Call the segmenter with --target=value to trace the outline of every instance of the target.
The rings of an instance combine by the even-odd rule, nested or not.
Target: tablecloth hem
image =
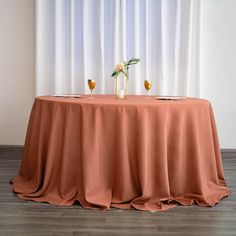
[[[19,198],[25,200],[29,200],[37,202],[41,202],[48,203],[53,205],[62,206],[70,206],[79,203],[83,208],[101,210],[110,210],[111,208],[126,209],[134,209],[144,211],[152,211],[150,212],[158,211],[162,211],[170,209],[175,207],[178,205],[187,206],[196,205],[204,207],[211,207],[217,204],[224,198],[230,195],[230,190],[224,190],[223,192],[214,196],[214,198],[209,199],[205,201],[200,201],[199,199],[195,198],[190,199],[186,198],[176,197],[178,198],[170,198],[167,200],[154,201],[139,203],[133,203],[132,201],[128,203],[112,203],[112,201],[109,205],[97,204],[88,203],[82,200],[77,199],[65,200],[56,200],[56,199],[53,201],[48,199],[44,197],[32,197],[25,195],[27,194],[22,194],[16,193],[18,197]]]

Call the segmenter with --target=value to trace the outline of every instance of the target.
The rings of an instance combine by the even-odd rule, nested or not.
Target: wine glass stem
[[[92,98],[93,94],[93,90],[91,88],[90,92],[91,90],[90,95]]]
[[[149,90],[147,90],[147,96],[149,96]]]

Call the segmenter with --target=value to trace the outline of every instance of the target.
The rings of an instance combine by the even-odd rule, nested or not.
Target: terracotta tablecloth
[[[40,202],[46,202],[58,205],[70,205],[78,201],[85,208],[109,209],[110,207],[127,208],[133,207],[142,210],[164,210],[174,206],[178,203],[182,205],[191,205],[195,203],[202,206],[213,206],[230,193],[225,183],[215,121],[210,103],[206,100],[190,98],[185,100],[171,101],[160,101],[151,96],[149,100],[142,96],[129,96],[127,100],[118,100],[108,95],[95,95],[94,99],[90,99],[85,95],[81,98],[66,98],[46,96],[36,98],[31,113],[19,175],[13,179],[13,188],[20,198]]]

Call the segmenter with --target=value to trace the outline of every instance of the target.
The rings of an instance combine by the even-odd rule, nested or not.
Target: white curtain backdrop
[[[36,0],[36,95],[41,95],[59,93],[88,93],[87,80],[92,78],[98,81],[94,93],[109,94],[114,93],[114,79],[110,77],[115,65],[134,56],[142,58],[140,63],[130,67],[129,94],[144,94],[143,80],[148,79],[152,80],[153,85],[150,93],[154,95],[178,95],[199,96],[199,44],[200,22],[200,0]]]

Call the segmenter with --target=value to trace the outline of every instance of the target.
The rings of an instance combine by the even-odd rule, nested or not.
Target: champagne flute
[[[147,91],[147,95],[149,98],[149,90],[151,89],[152,83],[150,80],[144,80],[144,86]]]
[[[91,92],[90,93],[90,98],[94,97],[93,96],[93,89],[95,88],[96,82],[95,80],[91,79],[88,80],[88,85]]]

